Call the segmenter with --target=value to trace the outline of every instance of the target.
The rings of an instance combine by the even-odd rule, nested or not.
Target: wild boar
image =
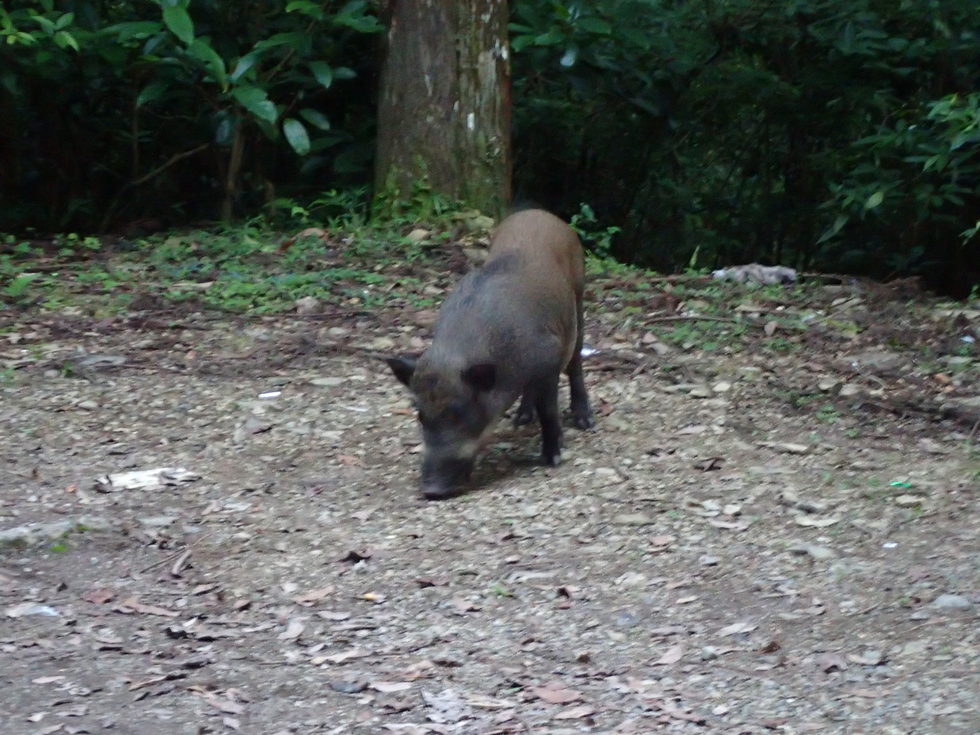
[[[531,209],[510,215],[496,228],[485,265],[464,277],[440,309],[431,346],[420,358],[390,357],[386,361],[397,378],[413,392],[424,442],[420,489],[426,498],[437,499],[455,494],[468,479],[482,443],[500,417],[520,396],[522,400],[514,419],[515,425],[527,424],[537,415],[541,428],[543,463],[554,466],[560,462],[562,435],[558,398],[559,375],[564,370],[570,381],[572,425],[585,430],[595,425],[583,378],[582,362],[584,265],[582,247],[575,232],[559,218],[543,210]]]

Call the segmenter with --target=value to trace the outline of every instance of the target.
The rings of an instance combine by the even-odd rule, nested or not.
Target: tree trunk
[[[415,184],[424,183],[434,191],[494,216],[499,216],[509,203],[511,178],[509,49],[507,35],[507,0],[388,0],[387,52],[381,76],[375,181],[377,193],[395,201],[411,198]]]

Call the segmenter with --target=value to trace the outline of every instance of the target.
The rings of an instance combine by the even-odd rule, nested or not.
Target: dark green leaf
[[[312,2],[308,0],[294,0],[286,5],[286,12],[290,13],[295,11],[308,16],[317,20],[324,20],[324,11],[320,4]]]
[[[302,50],[309,42],[309,38],[306,33],[299,31],[285,32],[276,34],[255,44],[254,49],[260,50],[282,46],[287,46],[295,50]]]
[[[332,85],[333,79],[333,72],[328,64],[323,61],[311,61],[308,66],[314,77],[324,88],[328,88]]]
[[[309,123],[320,130],[324,131],[329,130],[331,126],[327,117],[317,110],[310,108],[305,108],[300,110],[300,115]]]
[[[869,196],[864,205],[865,210],[870,210],[879,206],[882,202],[885,194],[879,190]]]
[[[563,41],[563,34],[557,29],[553,28],[546,32],[535,37],[534,41],[535,45],[544,46],[548,46],[557,44]]]
[[[201,38],[197,38],[189,45],[188,50],[191,54],[203,62],[212,79],[217,82],[224,88],[227,86],[227,76],[224,61],[220,56],[206,41]]]
[[[121,43],[132,38],[138,39],[142,39],[160,32],[162,28],[162,23],[155,21],[135,21],[116,24],[107,27],[101,32],[107,34],[115,34]]]
[[[310,140],[305,127],[300,121],[294,118],[286,118],[283,122],[283,132],[287,141],[297,154],[301,155],[306,155],[310,150]]]
[[[234,89],[232,95],[242,106],[260,120],[272,124],[278,119],[278,112],[274,103],[268,97],[266,91],[258,87],[250,85],[243,85]]]
[[[141,90],[136,100],[136,106],[141,107],[146,104],[154,101],[160,98],[168,89],[170,83],[160,80],[151,83]]]
[[[33,19],[42,29],[47,35],[53,35],[55,31],[55,24],[49,19],[43,16],[38,15],[34,15]]]
[[[163,7],[163,21],[171,32],[186,44],[190,44],[194,37],[194,32],[193,23],[187,11],[182,7]]]
[[[58,31],[54,36],[53,41],[61,48],[69,47],[73,49],[77,52],[80,50],[77,42],[73,35],[65,31]]]
[[[602,19],[591,17],[582,18],[575,22],[575,26],[580,29],[593,33],[605,35],[611,34],[612,28],[609,23]]]
[[[239,59],[230,77],[231,82],[236,82],[244,75],[255,66],[261,57],[259,54],[253,51],[246,54]]]

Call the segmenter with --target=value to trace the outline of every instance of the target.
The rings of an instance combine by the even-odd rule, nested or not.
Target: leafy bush
[[[252,209],[284,181],[363,171],[370,146],[370,90],[350,84],[371,35],[382,29],[366,0],[344,2],[237,3],[224,0],[154,0],[148,3],[105,3],[94,0],[15,2],[0,5],[0,86],[3,90],[0,166],[6,173],[0,193],[10,205],[0,215],[0,230],[22,229],[26,227],[100,229],[149,215],[180,222]]]
[[[922,272],[941,282],[957,276],[980,281],[980,256],[959,237],[977,230],[975,91],[980,83],[980,5],[974,1],[800,0],[785,4],[758,0],[721,0],[709,3],[662,0],[599,0],[592,2],[521,2],[514,5],[516,191],[570,216],[582,201],[590,202],[599,220],[623,227],[612,248],[618,258],[672,270],[755,260],[875,274]]]

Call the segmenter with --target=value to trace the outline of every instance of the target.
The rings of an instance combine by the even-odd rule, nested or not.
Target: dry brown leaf
[[[95,604],[104,604],[112,600],[115,596],[115,592],[109,588],[103,587],[94,588],[85,592],[80,595],[80,599]]]
[[[738,622],[724,627],[717,631],[716,635],[723,636],[728,636],[752,632],[757,628],[757,625],[749,622]]]
[[[670,665],[676,663],[682,659],[685,651],[685,646],[682,644],[676,644],[668,649],[662,656],[660,659],[655,662],[655,665]]]
[[[314,603],[318,602],[334,592],[335,586],[329,585],[300,595],[293,596],[292,600],[300,605],[306,606],[310,606]]]
[[[589,716],[595,714],[595,709],[589,705],[579,705],[574,707],[568,708],[554,715],[553,719],[560,720],[577,719]]]
[[[836,670],[843,671],[847,669],[847,665],[845,659],[840,654],[827,652],[821,654],[816,657],[816,661],[818,665],[826,674]]]
[[[142,614],[147,614],[168,617],[179,617],[179,612],[156,606],[143,604],[135,597],[131,597],[120,603],[120,607]]]
[[[531,687],[530,691],[542,700],[552,704],[565,704],[579,700],[582,696],[580,692],[567,688],[560,682],[552,682],[541,686],[535,687]]]
[[[481,608],[472,602],[456,597],[458,598],[453,598],[452,603],[454,607],[459,614],[464,614],[470,612],[480,611]]]
[[[317,664],[325,662],[340,663],[358,658],[366,657],[369,652],[355,648],[333,654],[327,654],[314,657],[310,662]]]

